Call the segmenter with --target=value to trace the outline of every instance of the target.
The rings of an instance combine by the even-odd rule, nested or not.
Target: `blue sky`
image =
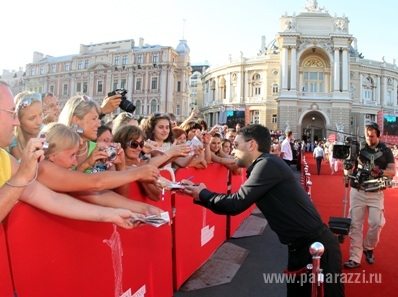
[[[60,56],[78,53],[80,44],[86,44],[129,39],[134,39],[137,45],[140,37],[144,38],[145,43],[166,45],[176,47],[180,39],[185,38],[191,51],[191,63],[199,63],[207,61],[212,65],[223,64],[228,60],[228,56],[238,57],[241,50],[246,57],[255,56],[259,51],[261,44],[261,36],[266,36],[266,44],[272,41],[280,28],[280,16],[286,12],[290,15],[300,13],[307,4],[307,0],[287,0],[281,1],[259,0],[202,0],[198,1],[178,0],[115,0],[111,1],[77,0],[64,1],[64,3],[41,0],[23,1],[7,1],[2,4],[2,15],[0,22],[3,32],[0,54],[0,73],[5,69],[17,69],[31,62],[34,51],[54,56]],[[330,0],[319,0],[318,5],[326,9],[331,16],[347,16],[349,20],[349,33],[358,39],[357,46],[366,59],[381,61],[383,55],[388,63],[392,63],[394,58],[398,60],[398,41],[395,22],[398,5],[396,1]]]

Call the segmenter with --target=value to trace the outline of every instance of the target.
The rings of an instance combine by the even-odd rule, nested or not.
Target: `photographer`
[[[385,223],[384,212],[384,196],[382,191],[386,188],[386,180],[393,177],[396,171],[392,151],[384,143],[380,142],[380,128],[375,122],[366,123],[365,132],[366,144],[359,152],[358,159],[352,169],[346,168],[351,179],[350,202],[350,215],[351,219],[350,238],[350,259],[343,265],[347,268],[355,268],[360,267],[362,253],[365,254],[367,264],[374,264],[374,258],[373,251],[379,240],[380,233],[382,228]],[[368,216],[369,228],[364,240],[363,237],[363,223],[366,210],[368,210]]]

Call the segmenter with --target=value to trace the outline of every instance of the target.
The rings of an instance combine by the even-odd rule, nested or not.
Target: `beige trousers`
[[[385,223],[384,210],[384,196],[382,191],[374,192],[366,192],[362,190],[358,191],[356,188],[351,188],[350,193],[350,204],[349,217],[351,218],[350,239],[350,259],[360,264],[363,250],[373,250],[379,241],[381,230]],[[363,225],[366,212],[368,212],[368,222],[369,228],[364,240],[363,238]]]

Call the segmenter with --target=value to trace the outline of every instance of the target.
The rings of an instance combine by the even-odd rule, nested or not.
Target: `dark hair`
[[[373,122],[370,122],[366,124],[366,130],[376,130],[377,136],[378,137],[380,137],[381,132],[380,131],[379,125],[377,123]]]
[[[237,135],[241,135],[244,139],[244,140],[248,140],[252,139],[256,141],[258,145],[258,151],[265,153],[269,153],[270,152],[271,142],[271,137],[270,132],[268,128],[259,124],[253,124],[245,126],[237,131]]]
[[[182,126],[181,127],[185,132],[186,133],[188,134],[188,132],[194,129],[197,129],[202,130],[202,127],[198,122],[194,121],[189,121],[189,122],[185,124]]]
[[[154,132],[153,132],[156,125],[159,120],[164,119],[168,120],[169,124],[169,133],[168,137],[163,141],[166,142],[171,142],[173,141],[173,137],[170,118],[167,114],[154,113],[156,114],[151,114],[147,119],[141,126],[148,139],[153,140],[154,140]]]
[[[113,138],[114,142],[119,143],[120,143],[122,148],[126,149],[128,141],[135,140],[139,138],[139,136],[142,136],[144,140],[146,139],[146,135],[145,134],[141,129],[140,127],[131,125],[124,125],[119,128],[116,132]]]
[[[54,97],[54,94],[53,93],[48,91],[49,92],[45,92],[41,94],[42,98],[43,99],[45,98],[43,97],[51,96],[49,97]]]
[[[200,118],[195,121],[200,124],[202,128],[201,130],[207,131],[208,129],[208,125],[206,121],[202,118]]]
[[[112,135],[112,129],[109,127],[103,124],[98,128],[97,133],[97,138],[101,136],[105,131],[109,131]]]

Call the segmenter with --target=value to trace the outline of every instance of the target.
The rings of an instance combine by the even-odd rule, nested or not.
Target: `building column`
[[[376,88],[377,88],[375,93],[377,104],[380,105],[381,103],[381,81],[380,76],[377,76],[377,84]]]
[[[384,85],[382,93],[383,106],[385,106],[387,102],[386,103],[387,93],[387,78],[385,75],[382,80],[383,80],[383,87]]]
[[[282,80],[282,90],[286,90],[288,86],[288,49],[284,47],[282,49],[282,76],[281,74]]]
[[[364,74],[360,73],[359,78],[359,103],[363,103],[363,75]]]
[[[339,54],[339,50],[340,49],[336,48],[334,50],[334,85],[333,90],[335,91],[339,91],[340,89],[340,69],[339,65],[340,63]]]
[[[392,99],[393,106],[396,107],[397,105],[397,81],[395,78],[393,81],[393,92],[391,100]]]
[[[348,91],[348,70],[349,72],[348,65],[348,55],[346,47],[342,52],[342,91]]]
[[[129,71],[127,74],[128,77],[127,82],[127,88],[125,89],[129,90],[128,94],[127,95],[127,99],[131,101],[132,101],[133,90],[134,90],[133,84],[134,72],[130,71],[132,72]]]
[[[296,68],[297,63],[296,58],[297,60],[297,54],[296,49],[297,48],[293,47],[291,49],[291,64],[290,79],[291,77],[290,86],[290,90],[296,90],[296,86],[297,66]]]

